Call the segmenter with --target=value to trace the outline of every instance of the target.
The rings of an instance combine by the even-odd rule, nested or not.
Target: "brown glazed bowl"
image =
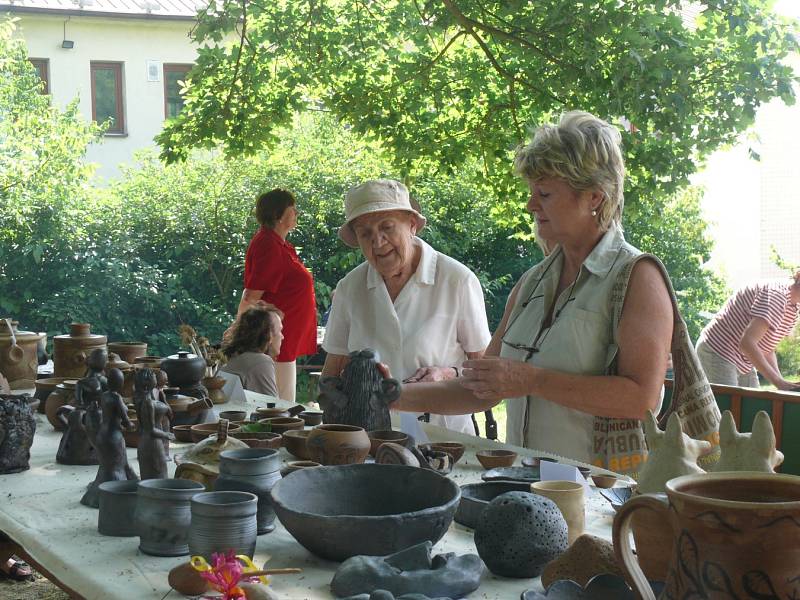
[[[219,426],[218,422],[206,423],[192,425],[190,429],[191,433],[192,441],[196,443],[199,442],[213,434],[217,433]],[[239,430],[238,426],[231,426],[229,423],[228,432],[229,435]]]
[[[370,446],[369,455],[375,457],[378,449],[383,443],[390,442],[398,444],[403,446],[407,446],[409,442],[409,436],[401,431],[385,430],[377,430],[366,433],[370,440]]]
[[[289,415],[288,411],[284,408],[276,407],[268,408],[270,407],[258,407],[255,412],[257,418],[253,420],[257,420],[276,417],[288,417]]]
[[[323,411],[301,411],[297,416],[305,421],[305,425],[313,427],[322,423],[323,415]]]
[[[597,488],[605,489],[612,488],[615,484],[618,479],[615,475],[601,474],[592,474],[591,477],[594,484]]]
[[[451,455],[453,459],[453,464],[457,463],[462,457],[465,451],[465,444],[458,442],[434,442],[427,444],[431,451],[444,452]]]
[[[272,432],[281,434],[289,430],[303,429],[305,423],[302,419],[293,417],[274,417],[270,418],[261,419],[257,422],[264,424],[270,424]]]
[[[306,442],[311,430],[301,430],[290,430],[286,431],[282,434],[283,440],[283,445],[290,454],[301,460],[312,460],[308,450]]]
[[[219,412],[219,419],[226,419],[232,422],[242,421],[246,420],[247,416],[247,412],[238,410],[228,410]]]
[[[363,463],[369,452],[371,444],[369,437],[363,428],[355,426],[336,424],[323,424],[312,429],[307,441],[308,450],[313,460],[324,465],[342,465]]]
[[[193,442],[191,430],[192,425],[174,425],[171,429],[176,438],[176,441],[181,442]]]
[[[518,456],[517,453],[509,450],[497,449],[499,450],[483,450],[476,452],[476,457],[482,466],[486,469],[490,469],[500,467],[508,467],[512,466]]]

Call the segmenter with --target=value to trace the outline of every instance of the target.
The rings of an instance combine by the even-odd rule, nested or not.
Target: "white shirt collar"
[[[423,240],[415,236],[414,241],[420,244],[421,248],[421,254],[420,261],[415,272],[410,279],[415,281],[421,285],[434,285],[435,281],[436,269],[438,254],[434,249]],[[367,289],[373,289],[379,285],[384,283],[381,275],[369,262],[367,265]]]

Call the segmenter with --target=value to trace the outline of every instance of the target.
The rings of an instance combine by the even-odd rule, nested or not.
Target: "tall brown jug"
[[[698,598],[751,600],[793,598],[800,597],[800,477],[790,475],[748,472],[722,472],[678,477],[667,482],[666,498],[647,494],[633,498],[624,504],[615,517],[613,531],[614,546],[618,561],[644,600],[656,599],[631,550],[630,535],[631,516],[640,509],[658,512],[671,521],[674,539],[673,552],[664,589],[659,598]]]

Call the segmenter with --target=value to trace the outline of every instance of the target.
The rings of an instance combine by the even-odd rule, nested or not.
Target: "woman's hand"
[[[465,361],[463,365],[462,376],[459,381],[465,388],[473,392],[476,398],[495,401],[532,394],[535,381],[536,368],[531,365],[521,361],[503,358],[492,357]]]
[[[449,380],[458,377],[454,367],[444,367],[434,366],[432,367],[421,367],[411,376],[404,380],[403,383],[432,382]]]

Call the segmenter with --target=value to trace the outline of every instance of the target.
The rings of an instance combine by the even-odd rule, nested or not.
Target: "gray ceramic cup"
[[[252,558],[255,551],[257,532],[256,516],[258,505],[257,495],[247,492],[231,491],[199,493],[191,499],[191,524],[188,541],[191,556],[200,555],[210,561],[212,553],[226,553],[232,550],[237,555],[243,554]]]
[[[150,479],[139,482],[135,515],[136,528],[140,539],[139,549],[146,554],[158,556],[183,556],[189,554],[188,539],[188,532],[191,520],[190,501],[193,496],[205,490],[204,484],[198,482],[184,479]]]
[[[219,474],[214,487],[214,491],[241,491],[255,494],[258,498],[258,511],[257,515],[258,533],[263,534],[274,530],[275,513],[271,503],[270,490],[281,479],[280,468],[281,460],[277,450],[267,449],[248,448],[223,451],[220,455]]]
[[[132,537],[137,535],[134,517],[137,501],[138,480],[125,480],[123,481],[110,481],[102,483],[98,486],[99,494],[98,532],[103,535],[122,537]]]

